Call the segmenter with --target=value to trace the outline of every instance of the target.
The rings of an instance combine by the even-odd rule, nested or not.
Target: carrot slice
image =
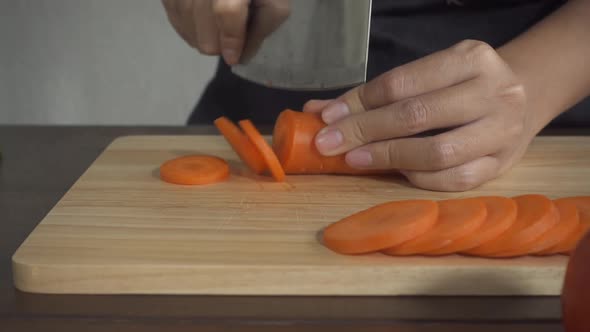
[[[484,222],[477,231],[466,235],[437,250],[430,251],[426,254],[433,255],[444,255],[456,253],[474,248],[497,237],[511,227],[516,220],[517,210],[516,202],[510,198],[498,196],[484,196],[475,198],[485,203],[487,214]]]
[[[250,120],[242,120],[238,122],[243,131],[253,144],[256,149],[258,150],[275,180],[280,182],[284,180],[285,176],[285,173],[277,157],[271,147],[267,143],[263,137],[252,123]]]
[[[439,211],[438,220],[435,226],[427,232],[416,238],[384,250],[383,253],[390,255],[409,255],[422,254],[439,249],[451,243],[455,240],[465,236],[473,232],[481,226],[485,220],[487,213],[485,205],[482,201],[477,199],[468,198],[466,199],[454,199],[438,201]]]
[[[539,238],[534,241],[530,244],[523,247],[516,251],[501,253],[505,256],[516,256],[526,254],[536,254],[553,247],[562,242],[569,236],[576,231],[579,225],[579,214],[576,206],[574,203],[564,200],[558,200],[553,201],[557,210],[559,220],[557,224],[546,232]]]
[[[466,254],[480,256],[488,256],[499,253],[512,251],[531,243],[556,224],[558,220],[554,210],[555,206],[551,200],[543,195],[533,194],[517,196],[513,198],[517,205],[517,215],[515,223],[505,232],[497,238],[487,242],[475,248],[465,251]]]
[[[287,174],[348,174],[352,175],[371,174],[382,174],[392,171],[382,170],[363,170],[350,167],[345,160],[345,154],[327,157],[320,154],[315,145],[315,138],[319,131],[326,126],[319,113],[315,113],[299,112],[287,109],[280,113],[275,124],[273,132],[273,149],[277,155],[284,169]]]
[[[214,123],[217,128],[240,158],[254,173],[259,174],[263,173],[266,169],[265,162],[260,153],[254,146],[247,136],[243,133],[241,129],[225,116],[223,116],[216,119]]]
[[[220,182],[228,178],[230,173],[228,163],[224,160],[215,156],[203,155],[188,155],[169,160],[162,164],[160,168],[160,177],[163,181],[175,184],[186,185],[199,185]]]
[[[569,254],[574,250],[576,246],[586,233],[590,231],[590,196],[575,196],[573,197],[568,197],[559,199],[555,201],[566,201],[575,204],[579,215],[579,224],[575,231],[573,232],[560,243],[553,247],[538,253],[539,255],[562,254]]]
[[[351,215],[326,227],[323,233],[324,244],[333,251],[344,254],[358,254],[374,252],[399,244],[417,237],[431,229],[437,220],[438,212],[438,206],[436,202],[429,200],[403,200],[380,204]]]
[[[585,234],[590,233],[590,219],[580,219],[580,223],[577,229],[568,237],[561,243],[554,247],[549,249],[551,253],[555,253],[567,255],[571,254]],[[540,254],[548,254],[544,252]]]
[[[558,207],[558,206],[554,201],[554,206],[552,209],[552,213],[557,221],[555,225],[545,232],[531,243],[527,244],[515,249],[487,255],[489,257],[505,258],[523,256],[536,253],[542,250],[553,246],[566,238],[576,227],[579,223],[577,215],[577,211],[573,205],[567,206],[561,205],[561,212]]]

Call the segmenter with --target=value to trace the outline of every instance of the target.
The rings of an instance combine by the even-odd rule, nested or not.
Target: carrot
[[[260,154],[265,162],[267,167],[270,171],[275,180],[280,182],[284,181],[285,173],[280,162],[270,146],[269,146],[265,140],[250,120],[242,120],[238,122],[245,134],[249,139]]]
[[[539,255],[562,254],[570,254],[584,235],[590,231],[590,196],[577,196],[573,197],[568,197],[559,199],[555,201],[566,201],[575,204],[579,215],[579,226],[561,242],[554,246],[538,253]]]
[[[317,149],[314,142],[316,136],[320,130],[326,126],[319,113],[315,113],[299,112],[287,109],[280,113],[275,124],[273,132],[273,149],[277,155],[284,169],[287,174],[348,174],[352,175],[373,174],[382,174],[389,171],[383,170],[363,170],[350,167],[345,161],[345,154],[327,157],[321,155]]]
[[[559,220],[557,224],[546,232],[538,239],[529,245],[524,246],[515,252],[502,253],[510,255],[516,256],[523,252],[527,254],[536,254],[553,247],[562,242],[573,233],[576,231],[579,226],[579,214],[575,204],[566,200],[558,200],[553,200],[557,210]]]
[[[487,213],[485,205],[482,200],[467,198],[469,199],[454,199],[438,201],[439,211],[438,220],[435,226],[427,232],[416,238],[384,250],[383,253],[390,255],[409,255],[422,254],[434,251],[443,247],[451,243],[455,240],[463,237],[474,232],[482,225],[485,220]]]
[[[515,257],[534,254],[551,247],[564,240],[579,224],[579,218],[574,204],[557,204],[554,201],[555,207],[552,212],[558,222],[552,227],[531,243],[512,250],[504,251],[488,255],[488,257],[495,257],[500,258]]]
[[[169,160],[164,163],[160,166],[160,177],[163,181],[175,184],[186,185],[199,185],[220,182],[228,178],[230,173],[228,163],[224,160],[217,157],[206,155],[188,155]]]
[[[248,138],[242,131],[242,130],[226,117],[223,116],[218,118],[214,122],[215,125],[243,162],[256,174],[262,174],[266,169],[265,162],[260,153],[254,146],[252,142]]]
[[[396,245],[415,238],[431,229],[437,220],[438,212],[438,206],[436,202],[429,200],[403,200],[380,204],[356,213],[330,225],[324,229],[323,236],[324,245],[334,251],[345,254],[358,254],[374,252]]]
[[[443,255],[456,253],[474,248],[497,237],[513,225],[516,219],[517,211],[516,202],[509,198],[498,196],[484,196],[475,198],[484,202],[486,208],[487,214],[484,222],[477,231],[466,235],[437,250],[429,251],[427,255]]]
[[[573,251],[581,239],[585,234],[590,233],[590,220],[586,219],[587,220],[581,219],[577,229],[561,243],[552,248],[548,249],[546,252],[542,252],[539,254],[552,254],[554,253],[568,255]]]
[[[517,205],[517,215],[515,223],[505,232],[498,237],[470,250],[464,251],[465,254],[480,256],[491,256],[503,252],[509,252],[515,250],[531,243],[537,239],[556,224],[558,220],[555,206],[551,200],[543,195],[533,194],[517,196],[513,198]]]

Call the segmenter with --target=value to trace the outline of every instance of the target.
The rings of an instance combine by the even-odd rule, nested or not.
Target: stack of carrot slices
[[[226,117],[222,116],[213,121],[215,125],[236,153],[254,173],[259,174],[269,171],[276,181],[281,182],[285,180],[285,173],[282,166],[273,150],[251,121],[247,119],[238,122],[239,127]]]
[[[326,227],[323,233],[323,241],[325,246],[338,253],[355,255],[377,252],[393,256],[407,256],[411,255],[434,256],[457,254],[482,257],[504,258],[531,255],[540,255],[569,254],[576,246],[585,233],[590,230],[590,196],[569,197],[552,200],[543,195],[529,194],[514,197],[490,196],[435,201],[427,200],[406,200],[389,202],[377,205],[349,216]]]

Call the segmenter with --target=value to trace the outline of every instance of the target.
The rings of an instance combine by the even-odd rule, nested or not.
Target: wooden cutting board
[[[508,174],[473,191],[462,193],[439,193],[412,188],[402,177],[385,178],[337,176],[288,176],[286,183],[276,183],[263,176],[256,176],[248,171],[220,136],[130,136],[117,139],[99,157],[26,239],[13,257],[14,283],[22,291],[48,293],[236,294],[307,295],[558,295],[568,257],[530,257],[514,259],[482,259],[453,256],[433,258],[412,257],[398,258],[375,254],[359,256],[343,256],[328,250],[317,240],[323,227],[347,215],[385,201],[415,198],[440,199],[486,195],[511,196],[530,193],[542,193],[552,198],[590,194],[590,137],[541,137],[536,139],[522,162]],[[164,183],[158,179],[158,166],[167,159],[190,153],[207,153],[225,158],[231,163],[232,175],[228,182],[205,186],[180,186]]]

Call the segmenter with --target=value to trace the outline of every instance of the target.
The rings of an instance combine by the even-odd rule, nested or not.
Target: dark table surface
[[[117,136],[139,134],[216,134],[214,127],[142,127],[0,126],[0,149],[2,153],[0,164],[0,331],[193,331],[197,329],[209,331],[356,331],[360,329],[367,331],[498,331],[561,331],[559,297],[311,297],[199,296],[99,296],[75,295],[43,295],[23,293],[15,289],[12,282],[11,257],[21,243],[107,145]],[[577,129],[545,132],[549,135],[589,135],[590,129]]]

